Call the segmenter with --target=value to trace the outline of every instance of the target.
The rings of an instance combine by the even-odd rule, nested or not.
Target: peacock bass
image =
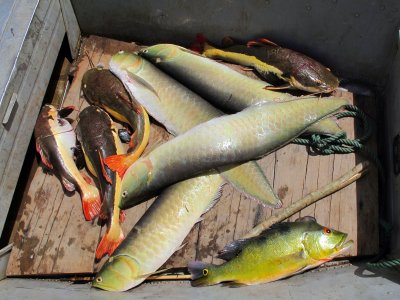
[[[228,261],[221,265],[213,265],[195,261],[189,263],[188,268],[192,276],[192,286],[207,286],[221,283],[225,285],[235,287],[245,285],[253,285],[278,280],[318,266],[330,260],[352,247],[353,241],[346,241],[347,234],[319,225],[313,217],[305,217],[294,222],[277,224],[263,232],[258,236],[253,238],[237,240],[230,243],[220,252],[219,258]]]

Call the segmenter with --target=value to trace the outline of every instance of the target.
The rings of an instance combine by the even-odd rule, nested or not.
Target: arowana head
[[[95,278],[92,282],[92,286],[101,289],[109,291],[125,291],[131,289],[139,284],[144,281],[145,277],[139,277],[139,266],[136,261],[132,258],[124,255],[119,255],[121,256],[110,257],[109,261],[106,263],[98,273]]]

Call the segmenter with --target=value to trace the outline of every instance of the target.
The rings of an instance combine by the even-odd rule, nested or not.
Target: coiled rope
[[[382,166],[376,154],[371,151],[370,149],[365,146],[365,142],[372,136],[372,127],[367,115],[355,105],[347,105],[343,108],[347,110],[339,113],[334,116],[338,119],[349,117],[360,119],[363,129],[363,136],[353,139],[348,139],[345,131],[343,131],[331,136],[319,134],[314,134],[303,137],[299,137],[293,140],[291,143],[308,146],[315,153],[324,155],[339,154],[347,154],[355,152],[362,154],[372,161],[377,167],[381,176],[383,172]]]

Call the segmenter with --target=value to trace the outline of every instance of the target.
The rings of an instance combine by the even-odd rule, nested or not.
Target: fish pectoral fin
[[[214,196],[213,200],[212,200],[203,213],[203,215],[209,211],[209,210],[213,208],[220,199],[222,195],[222,190],[226,183],[223,183],[219,188],[215,195]],[[200,220],[198,222],[203,220],[203,218],[200,218]]]
[[[271,45],[279,47],[280,46],[275,43],[265,38],[261,38],[257,40],[259,41],[259,42],[266,45]]]
[[[282,86],[266,86],[262,89],[269,90],[279,90],[288,89],[292,87],[291,85],[286,85]]]
[[[144,79],[131,72],[128,71],[128,77],[132,80],[138,83],[143,87],[147,89],[147,90],[152,92],[158,98],[159,98],[158,94],[150,83],[149,83]],[[139,98],[134,95],[132,95],[136,98]]]
[[[252,71],[255,69],[252,68],[240,66],[240,69],[243,71]]]
[[[36,142],[36,149],[39,154],[41,158],[42,163],[49,169],[52,170],[54,168],[52,164],[50,163],[46,153],[42,148],[38,142]]]
[[[100,151],[98,152],[101,165],[102,171],[103,176],[108,183],[111,184],[112,184],[112,181],[107,173],[106,169],[105,168],[104,160]]]
[[[61,118],[65,118],[71,114],[75,109],[76,111],[76,107],[74,106],[68,106],[61,108],[58,112],[58,116]]]
[[[68,180],[66,178],[62,177],[62,183],[66,190],[70,192],[76,191],[75,190],[75,185]]]
[[[246,45],[248,48],[252,47],[256,47],[263,46],[263,43],[262,43],[258,41],[248,41],[246,44]]]
[[[245,286],[247,286],[247,284],[235,281],[232,281],[228,282],[223,282],[222,281],[221,286],[232,288],[237,288]]]

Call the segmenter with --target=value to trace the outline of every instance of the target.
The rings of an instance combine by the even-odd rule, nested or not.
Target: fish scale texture
[[[216,167],[251,160],[262,156],[284,145],[303,132],[309,126],[320,119],[334,112],[347,103],[346,99],[334,98],[329,101],[320,100],[315,98],[287,102],[267,104],[251,107],[239,113],[214,119],[200,125],[168,142],[153,150],[148,156],[144,157],[129,168],[123,180],[122,190],[127,192],[121,203],[124,207],[127,202],[127,198],[132,200],[139,196],[172,183]]]

